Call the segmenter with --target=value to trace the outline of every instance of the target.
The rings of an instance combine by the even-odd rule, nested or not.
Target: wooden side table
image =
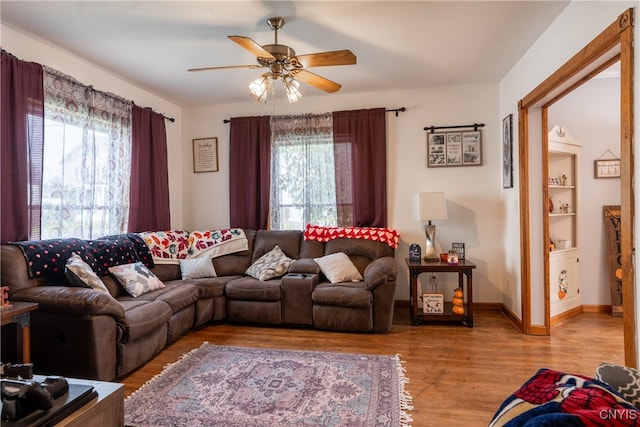
[[[22,332],[17,334],[17,344],[18,356],[23,364],[31,362],[30,351],[30,312],[38,309],[38,303],[26,302],[11,302],[12,306],[8,308],[3,308],[0,310],[1,318],[1,327],[7,324],[16,323],[20,328]]]
[[[413,325],[421,325],[424,321],[441,322],[454,322],[458,321],[469,327],[473,327],[473,313],[472,309],[473,301],[473,289],[472,272],[477,266],[467,259],[461,260],[456,265],[451,265],[445,262],[433,262],[422,260],[419,262],[411,262],[407,257],[406,262],[409,269],[410,283],[410,314]],[[455,314],[451,311],[452,304],[449,302],[445,302],[444,313],[438,314],[424,313],[418,306],[418,299],[417,290],[418,276],[423,273],[458,273],[459,288],[462,288],[465,296],[465,311],[463,315]],[[464,285],[464,277],[466,277],[466,289]]]

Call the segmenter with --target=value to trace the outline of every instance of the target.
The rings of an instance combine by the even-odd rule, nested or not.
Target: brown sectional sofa
[[[3,287],[8,285],[10,300],[38,302],[40,308],[31,314],[31,350],[35,372],[110,381],[125,376],[145,363],[166,346],[194,327],[221,320],[264,325],[286,325],[355,332],[387,332],[392,326],[396,280],[396,267],[393,248],[384,243],[371,240],[340,238],[326,242],[305,240],[301,231],[244,230],[248,243],[248,250],[218,257],[212,260],[218,277],[181,280],[180,265],[156,264],[151,270],[165,284],[164,288],[151,291],[134,298],[109,274],[101,276],[111,295],[88,288],[74,287],[64,280],[54,283],[31,277],[21,248],[10,244],[0,246],[0,273]],[[329,283],[313,259],[338,252],[345,252],[364,278],[359,282]],[[248,267],[260,257],[273,249],[277,244],[286,255],[294,260],[285,275],[279,278],[262,281],[244,274]]]

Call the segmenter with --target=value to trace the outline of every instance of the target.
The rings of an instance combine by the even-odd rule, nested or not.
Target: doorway
[[[543,159],[548,146],[547,135],[549,127],[547,110],[550,105],[607,68],[616,61],[620,61],[620,148],[621,172],[620,177],[621,205],[621,253],[625,360],[627,366],[636,367],[635,295],[633,261],[633,160],[633,9],[629,9],[572,58],[520,101],[518,115],[521,242],[530,242],[521,248],[522,318],[523,332],[536,335],[550,335],[549,287],[540,284],[532,285],[532,273],[538,276],[543,269],[544,278],[549,276],[546,235],[531,237],[531,207],[541,205],[541,192],[532,192],[532,188],[537,190],[541,183],[532,183],[529,178],[530,164]],[[542,298],[542,293],[544,300],[544,324],[538,325],[532,323],[532,300]],[[532,257],[543,262],[532,266]],[[544,218],[543,208],[539,215]]]

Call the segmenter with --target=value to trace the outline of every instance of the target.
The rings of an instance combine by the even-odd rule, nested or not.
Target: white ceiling
[[[227,34],[250,37],[261,45],[273,43],[274,35],[265,22],[269,16],[282,16],[286,22],[279,34],[279,43],[290,46],[299,54],[349,49],[357,56],[357,65],[314,68],[309,70],[344,85],[339,93],[358,93],[385,90],[397,90],[465,84],[498,82],[554,20],[569,1],[205,1],[15,1],[1,0],[0,9],[2,24],[57,45],[125,78],[135,84],[181,105],[200,105],[248,101],[248,82],[259,76],[264,70],[236,69],[189,73],[188,68],[245,64],[255,64],[254,56],[227,38]],[[301,90],[304,96],[333,96],[302,83]]]

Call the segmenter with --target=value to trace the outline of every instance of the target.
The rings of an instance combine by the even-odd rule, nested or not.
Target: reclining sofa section
[[[396,281],[396,266],[393,247],[379,241],[348,238],[336,238],[325,242],[304,239],[302,231],[242,230],[246,238],[246,250],[212,258],[215,276],[183,280],[180,264],[162,264],[138,257],[134,260],[147,262],[149,269],[165,286],[134,297],[104,268],[97,268],[97,273],[109,293],[72,285],[62,274],[51,277],[35,277],[25,257],[24,245],[8,244],[0,246],[1,285],[9,287],[9,300],[39,302],[39,309],[31,313],[31,343],[32,359],[35,372],[110,381],[125,376],[145,363],[164,348],[194,327],[221,320],[257,324],[302,326],[328,330],[360,332],[388,332],[392,327]],[[277,246],[292,261],[286,271],[278,277],[262,281],[245,273],[247,269]],[[329,255],[345,253],[361,278],[356,281],[329,281],[316,261]],[[87,243],[79,239],[55,240],[72,248]],[[96,252],[113,254],[113,248],[98,240]],[[114,245],[131,247],[131,241],[117,236],[110,236],[117,241]],[[72,251],[56,254],[63,266]],[[122,256],[123,263],[133,261]]]

